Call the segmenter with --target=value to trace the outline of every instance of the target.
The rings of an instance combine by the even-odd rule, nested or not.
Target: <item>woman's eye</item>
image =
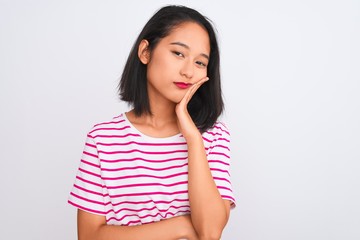
[[[184,57],[184,56],[181,52],[173,51],[174,54],[180,57]]]
[[[197,61],[196,64],[200,65],[201,67],[205,67],[208,66],[204,63],[200,61]]]

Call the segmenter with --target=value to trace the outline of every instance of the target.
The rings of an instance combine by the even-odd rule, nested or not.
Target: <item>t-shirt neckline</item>
[[[126,112],[125,112],[121,114],[121,115],[129,126],[130,126],[131,129],[142,137],[153,141],[166,141],[178,139],[183,136],[182,135],[181,132],[171,136],[167,137],[155,137],[147,135],[138,130],[129,120],[126,115]]]

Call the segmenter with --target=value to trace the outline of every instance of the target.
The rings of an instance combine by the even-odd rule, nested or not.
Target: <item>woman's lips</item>
[[[191,86],[193,84],[182,82],[174,82],[174,83],[178,88],[185,89]]]

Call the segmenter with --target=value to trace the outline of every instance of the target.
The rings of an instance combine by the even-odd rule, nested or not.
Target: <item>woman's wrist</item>
[[[185,135],[183,134],[184,137],[188,145],[199,142],[199,143],[201,142],[202,144],[203,139],[201,134],[198,130],[198,129],[195,130]]]

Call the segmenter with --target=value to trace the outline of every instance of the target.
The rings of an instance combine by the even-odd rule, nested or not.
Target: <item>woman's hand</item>
[[[177,117],[179,129],[182,134],[184,137],[186,139],[195,133],[199,133],[199,132],[190,115],[187,110],[187,106],[192,97],[202,84],[209,80],[209,79],[210,78],[206,77],[202,79],[201,79],[190,87],[186,93],[181,101],[176,105],[176,109],[175,109]]]

